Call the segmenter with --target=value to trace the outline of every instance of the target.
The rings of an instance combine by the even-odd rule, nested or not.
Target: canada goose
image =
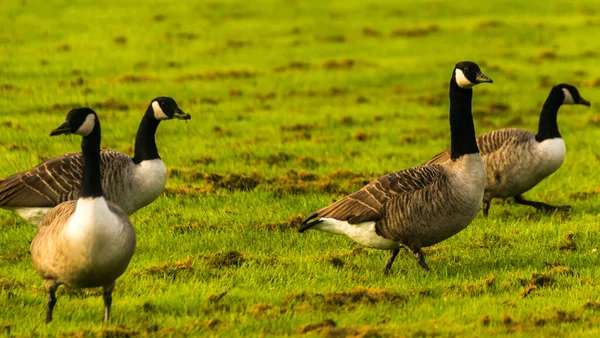
[[[166,168],[158,153],[155,141],[155,134],[160,121],[174,118],[187,120],[192,117],[180,110],[176,102],[171,97],[157,97],[151,101],[139,125],[135,142],[134,157],[112,150],[101,150],[101,174],[105,195],[108,200],[118,205],[129,215],[155,200],[164,190],[166,182]],[[76,200],[81,186],[83,161],[81,153],[70,153],[50,159],[29,170],[12,175],[0,181],[0,208],[13,210],[32,224],[37,225],[43,216],[52,208],[65,201]]]
[[[311,228],[332,233],[345,235],[359,244],[378,249],[391,250],[384,271],[388,272],[401,247],[406,247],[411,250],[421,267],[429,271],[421,248],[433,245],[450,237],[465,228],[477,214],[484,189],[485,173],[483,163],[475,139],[475,133],[471,110],[473,86],[483,82],[493,82],[483,74],[477,64],[465,61],[457,64],[453,70],[449,92],[450,102],[451,160],[442,164],[424,165],[385,175],[371,182],[358,191],[310,215],[302,224],[299,230],[301,232]]]
[[[127,215],[119,206],[104,199],[101,183],[100,167],[101,157],[100,142],[101,138],[100,125],[96,113],[87,107],[70,110],[64,123],[51,132],[51,136],[73,133],[84,137],[81,144],[82,152],[82,180],[78,199],[61,203],[44,216],[31,245],[31,254],[34,266],[39,275],[45,280],[45,287],[47,294],[47,313],[46,322],[51,322],[53,309],[56,302],[55,292],[61,284],[79,288],[102,287],[105,307],[104,322],[109,320],[113,289],[117,278],[125,271],[133,255],[136,242],[134,229]]]
[[[558,129],[557,120],[557,114],[561,104],[578,104],[590,106],[590,102],[581,97],[576,87],[568,84],[560,84],[552,88],[542,108],[537,135],[529,131],[513,128],[496,130],[477,137],[477,143],[482,154],[487,174],[483,205],[484,216],[488,216],[492,198],[504,198],[513,197],[516,203],[531,206],[539,210],[548,211],[560,210],[565,211],[570,210],[570,206],[555,206],[540,202],[527,200],[521,195],[534,187],[544,179],[556,171],[562,164],[565,158],[566,152],[565,144]],[[448,160],[451,155],[447,152],[443,152],[430,160],[425,164],[440,163]]]

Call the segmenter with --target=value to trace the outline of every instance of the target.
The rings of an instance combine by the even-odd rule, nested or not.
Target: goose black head
[[[476,63],[468,61],[464,61],[456,64],[454,71],[453,78],[458,86],[462,88],[471,88],[476,85],[480,83],[493,83],[493,80],[488,77],[482,73],[479,67]]]
[[[559,95],[563,95],[563,100],[562,104],[578,104],[587,106],[591,106],[590,102],[581,97],[576,87],[572,85],[568,84],[560,84],[554,87],[553,86],[553,91],[557,91]]]
[[[175,118],[177,119],[188,120],[192,117],[180,109],[174,99],[167,97],[158,97],[153,99],[149,107],[152,112],[155,119],[158,120],[166,120]]]
[[[93,131],[95,127],[98,123],[98,119],[96,113],[92,109],[88,108],[75,108],[70,111],[67,116],[65,122],[51,132],[49,136],[54,136],[64,134],[75,134],[83,136],[87,136]]]

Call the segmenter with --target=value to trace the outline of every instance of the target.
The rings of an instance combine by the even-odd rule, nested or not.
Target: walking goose
[[[43,217],[31,245],[31,254],[34,266],[39,275],[45,280],[45,287],[47,294],[47,309],[46,322],[50,322],[56,300],[55,292],[61,284],[79,288],[103,287],[103,297],[105,306],[104,321],[109,320],[115,280],[125,271],[133,255],[136,242],[134,229],[126,213],[117,205],[107,201],[104,197],[101,182],[101,152],[100,147],[101,133],[98,118],[94,111],[88,108],[81,108],[70,111],[64,123],[51,132],[51,136],[73,133],[84,137],[81,144],[82,152],[82,180],[78,199],[64,202],[55,207]]]
[[[421,267],[429,271],[421,248],[433,245],[448,238],[462,230],[470,223],[477,213],[484,189],[485,173],[482,159],[477,146],[471,108],[473,92],[471,88],[481,82],[493,82],[481,72],[477,64],[465,61],[457,64],[453,70],[449,91],[450,103],[451,160],[441,164],[424,165],[385,175],[371,182],[358,191],[310,215],[302,224],[299,231],[303,232],[311,228],[327,232],[346,235],[355,242],[369,247],[391,251],[384,270],[388,273],[401,247],[406,247],[411,250]]]
[[[187,120],[192,117],[182,111],[171,97],[157,97],[151,101],[139,125],[135,142],[134,157],[112,150],[101,150],[101,174],[105,195],[108,200],[118,205],[129,215],[155,200],[164,190],[166,182],[166,168],[158,153],[155,141],[155,134],[160,121],[174,118]],[[29,170],[12,175],[0,181],[0,208],[13,210],[32,224],[37,225],[43,216],[52,208],[63,202],[77,199],[82,180],[83,157],[81,153],[71,153],[50,159]]]
[[[513,128],[496,130],[477,137],[477,143],[482,154],[487,174],[483,205],[483,213],[487,218],[492,199],[513,197],[516,203],[531,206],[537,209],[550,212],[556,210],[566,211],[570,210],[570,206],[555,206],[540,202],[527,200],[521,195],[534,187],[544,179],[559,169],[565,159],[566,151],[565,144],[558,129],[557,114],[561,104],[578,104],[590,106],[590,102],[581,97],[576,87],[568,84],[560,84],[552,88],[542,108],[537,135],[529,131]],[[426,163],[441,163],[448,160],[451,156],[447,151],[437,155]]]

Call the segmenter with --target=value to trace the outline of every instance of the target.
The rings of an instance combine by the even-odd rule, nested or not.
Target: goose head
[[[559,95],[563,97],[562,104],[578,104],[587,106],[591,106],[590,102],[581,97],[578,90],[575,86],[568,84],[560,84],[554,87],[553,87],[552,91],[558,93],[555,95]]]
[[[96,114],[91,108],[75,108],[70,111],[67,116],[65,122],[51,132],[49,136],[54,136],[64,134],[76,134],[84,137],[90,135],[98,123],[98,119]]]
[[[188,120],[191,119],[191,115],[184,112],[180,109],[174,99],[167,97],[158,97],[153,99],[149,106],[148,111],[157,120],[167,120],[175,118],[176,119]]]
[[[480,83],[493,83],[493,80],[488,77],[482,73],[479,67],[476,63],[468,61],[464,61],[456,64],[454,71],[453,78],[456,83],[459,87],[467,89],[472,87]]]

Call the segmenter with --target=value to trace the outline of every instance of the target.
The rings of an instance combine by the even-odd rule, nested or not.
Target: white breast
[[[337,220],[332,218],[321,218],[321,222],[312,227],[314,229],[332,233],[345,235],[354,241],[362,245],[373,248],[388,250],[399,248],[401,244],[392,241],[378,235],[375,230],[375,222],[367,222],[356,224],[351,224],[346,221]]]
[[[485,188],[486,174],[484,163],[482,157],[479,153],[462,156],[455,161],[448,161],[443,164],[451,175],[448,176],[452,179],[452,186],[456,188],[455,193],[462,195],[461,200],[465,203],[472,202],[478,209],[480,201],[482,200]]]
[[[64,233],[68,237],[79,242],[85,242],[91,239],[107,236],[111,238],[115,230],[120,228],[120,220],[110,210],[106,201],[103,197],[96,198],[78,198],[76,210],[69,220]]]
[[[163,161],[159,159],[143,161],[137,165],[135,167],[132,172],[132,191],[128,194],[130,197],[130,202],[124,202],[131,205],[130,210],[124,210],[129,214],[140,208],[145,206],[155,200],[164,190],[166,183],[167,175],[167,171]]]
[[[102,197],[96,198],[80,198],[77,202],[75,213],[70,218],[63,231],[64,243],[68,246],[69,254],[79,258],[73,261],[82,265],[71,267],[75,269],[96,269],[100,270],[121,265],[123,259],[127,259],[131,244],[136,239],[131,237],[132,231],[130,230],[131,224],[128,219],[120,218],[110,210],[106,200]]]
[[[539,160],[539,174],[548,175],[556,171],[562,164],[566,156],[566,147],[563,138],[554,138],[552,139],[548,139],[541,142],[537,145],[537,156],[536,156]]]

